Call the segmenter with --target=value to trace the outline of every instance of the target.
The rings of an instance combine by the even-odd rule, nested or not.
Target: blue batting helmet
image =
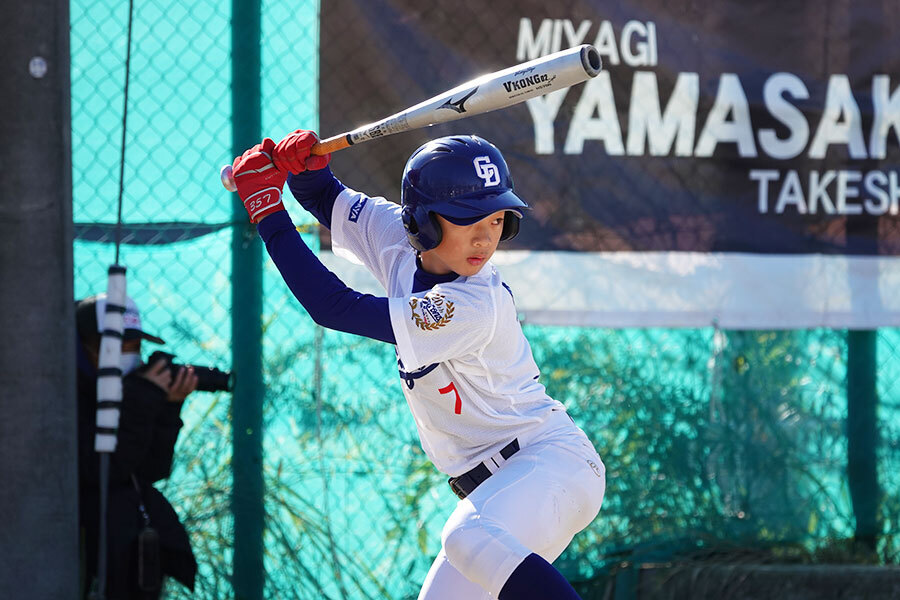
[[[436,214],[457,225],[472,224],[500,210],[508,210],[500,240],[512,239],[517,233],[522,212],[529,207],[513,191],[513,184],[508,167],[500,151],[492,144],[476,135],[437,138],[423,145],[412,154],[404,169],[401,191],[401,217],[411,245],[419,251],[431,250],[440,244],[442,233]]]

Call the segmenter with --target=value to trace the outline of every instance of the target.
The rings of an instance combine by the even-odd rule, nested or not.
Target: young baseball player
[[[334,177],[327,165],[330,157],[309,155],[316,134],[298,130],[276,144],[268,138],[233,161],[237,189],[271,256],[291,290],[318,324],[395,344],[404,395],[414,417],[424,451],[439,470],[448,475],[451,489],[460,499],[442,531],[442,548],[424,581],[419,600],[482,600],[575,599],[578,594],[551,564],[574,537],[598,514],[605,490],[605,468],[590,441],[567,414],[563,405],[548,396],[517,318],[512,292],[490,261],[500,241],[514,237],[527,206],[514,192],[507,165],[497,147],[476,136],[444,137],[425,144],[410,157],[403,174],[400,205],[351,190]],[[384,286],[387,297],[376,297],[351,290],[322,265],[302,241],[280,199],[285,180],[299,203],[331,231],[335,251],[354,254]]]

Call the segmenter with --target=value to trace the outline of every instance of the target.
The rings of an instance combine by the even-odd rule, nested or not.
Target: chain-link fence
[[[561,400],[594,441],[607,466],[608,492],[599,519],[575,540],[557,564],[572,581],[586,581],[643,552],[664,555],[727,543],[744,548],[793,545],[808,555],[853,558],[843,546],[853,535],[856,521],[847,482],[847,331],[616,330],[536,326],[524,324],[549,395]],[[440,529],[456,500],[421,450],[397,380],[395,354],[384,344],[317,328],[291,295],[269,260],[264,261],[264,440],[266,598],[413,598],[440,544]],[[231,160],[230,48],[231,22],[226,6],[216,2],[155,0],[135,3],[132,69],[125,161],[122,263],[128,267],[128,292],[140,305],[146,328],[164,338],[179,360],[227,368],[231,354],[231,197],[218,185],[217,168]],[[103,290],[114,247],[122,117],[127,8],[123,3],[74,1],[71,10],[75,294],[80,298]],[[230,597],[232,544],[229,394],[196,393],[185,407],[174,472],[160,487],[183,518],[200,565],[196,598]],[[262,3],[262,132],[276,139],[296,127],[318,128],[318,79],[341,76],[340,65],[318,63],[318,2]],[[880,561],[897,562],[900,551],[900,494],[895,477],[900,461],[900,330],[877,331],[876,365],[880,440],[871,440],[878,454]],[[385,166],[383,180],[396,187],[400,171]],[[295,223],[308,225],[312,220],[290,202]],[[308,226],[304,238],[318,252],[317,228]],[[335,159],[336,170],[357,160],[349,154]],[[189,597],[183,588],[172,585],[166,597]],[[408,151],[430,133],[409,134]]]

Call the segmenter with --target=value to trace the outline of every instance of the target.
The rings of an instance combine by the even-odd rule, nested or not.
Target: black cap
[[[79,335],[85,337],[93,333],[100,333],[104,330],[102,325],[106,311],[106,293],[101,293],[79,301],[76,307],[76,324]],[[166,344],[163,340],[157,336],[145,332],[142,328],[140,316],[137,306],[133,299],[126,295],[126,305],[123,317],[123,339],[144,339],[159,344]]]

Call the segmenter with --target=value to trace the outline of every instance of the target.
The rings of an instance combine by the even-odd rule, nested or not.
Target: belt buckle
[[[458,485],[459,477],[448,479],[448,483],[455,495],[461,500],[467,498],[467,493]]]

